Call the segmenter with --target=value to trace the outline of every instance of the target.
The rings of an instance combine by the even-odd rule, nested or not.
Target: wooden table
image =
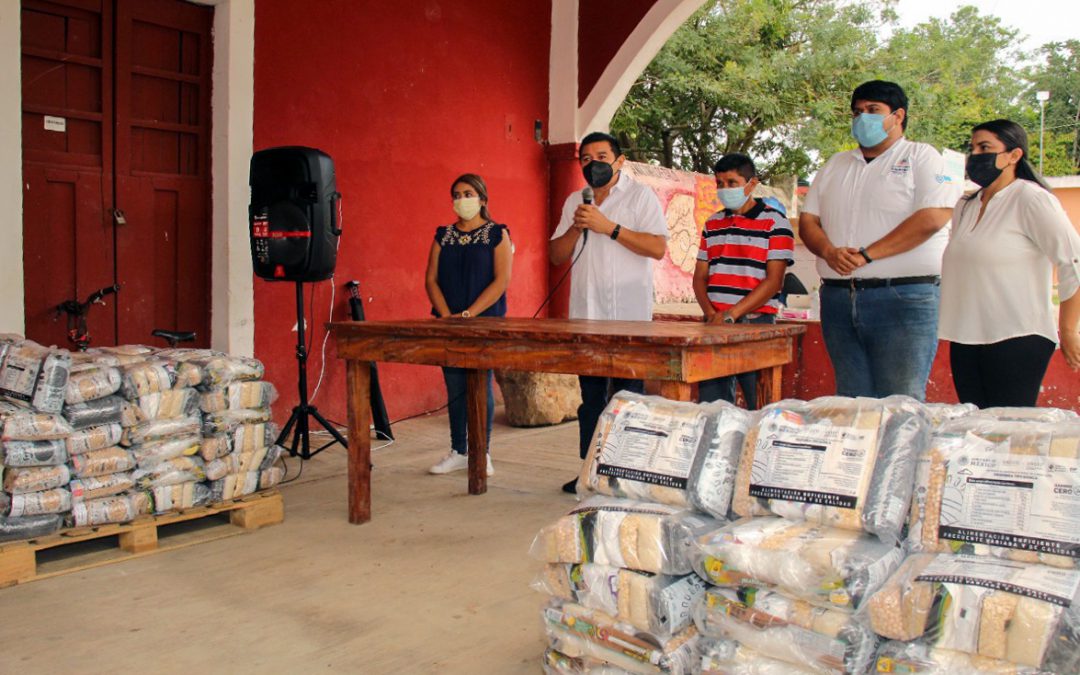
[[[758,400],[763,404],[779,400],[782,367],[792,359],[792,338],[806,330],[804,326],[747,324],[706,326],[700,323],[506,318],[474,318],[331,323],[339,357],[347,360],[349,522],[356,524],[370,521],[370,363],[381,361],[467,368],[469,494],[486,493],[486,379],[490,368],[655,380],[657,393],[670,399],[691,400],[691,384],[716,377],[760,370]]]

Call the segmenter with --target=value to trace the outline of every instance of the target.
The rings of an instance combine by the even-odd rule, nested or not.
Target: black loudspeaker
[[[261,278],[272,281],[314,282],[331,278],[335,270],[338,238],[341,233],[337,219],[337,203],[341,195],[337,193],[333,162],[328,154],[313,148],[294,146],[265,149],[254,153],[250,166],[251,201],[249,207],[249,230],[254,273]]]

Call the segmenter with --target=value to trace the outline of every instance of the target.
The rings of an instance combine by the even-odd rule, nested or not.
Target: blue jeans
[[[734,403],[736,398],[736,383],[742,388],[748,409],[757,409],[757,391],[758,371],[750,371],[750,372],[710,379],[699,383],[699,401],[703,403],[721,400]],[[752,318],[741,318],[736,323],[755,324],[774,324],[776,320],[776,315],[770,314],[762,314]]]
[[[466,370],[460,368],[442,367],[447,390],[450,427],[451,445],[452,450],[460,454],[467,454],[467,431]],[[494,408],[493,379],[492,371],[488,371],[487,388],[487,431],[488,447],[490,447]]]
[[[821,324],[825,344],[835,372],[837,395],[883,397],[895,394],[908,395],[921,401],[925,399],[926,386],[938,344],[937,334],[940,287],[938,283],[921,283],[854,290],[850,288],[824,285],[820,288]]]
[[[644,394],[644,381],[637,379],[626,379],[591,376],[579,376],[579,384],[582,397],[582,403],[578,409],[579,435],[579,450],[581,459],[585,459],[600,416],[613,395],[619,391],[625,390],[640,394]]]

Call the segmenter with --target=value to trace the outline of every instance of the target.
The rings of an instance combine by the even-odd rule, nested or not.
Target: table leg
[[[490,371],[470,369],[466,371],[466,388],[468,432],[468,493],[474,495],[484,494],[487,488],[486,457],[488,443],[487,434],[487,381]]]
[[[758,381],[758,390],[757,395],[759,408],[778,401],[782,398],[782,379],[783,365],[778,365],[759,370]]]
[[[369,521],[371,517],[371,494],[370,383],[371,363],[365,361],[347,360],[348,445],[348,494],[349,522],[353,524],[361,524]]]
[[[692,388],[691,383],[665,380],[659,381],[658,394],[663,397],[673,400],[680,401],[692,401]]]

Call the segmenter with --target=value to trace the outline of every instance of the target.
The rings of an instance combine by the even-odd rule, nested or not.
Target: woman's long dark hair
[[[1027,134],[1023,127],[1013,121],[1005,119],[998,119],[979,124],[972,129],[972,134],[978,131],[987,131],[999,139],[1005,146],[1005,152],[1018,148],[1022,149],[1023,155],[1016,166],[1016,174],[1017,178],[1030,181],[1051,192],[1050,187],[1036,171],[1029,161],[1029,150]]]
[[[451,196],[453,199],[453,190],[456,185],[460,183],[464,183],[469,185],[476,191],[482,202],[480,211],[480,215],[487,221],[491,221],[491,217],[487,207],[488,195],[486,184],[480,175],[470,173],[466,173],[455,179],[451,184],[450,189]]]

